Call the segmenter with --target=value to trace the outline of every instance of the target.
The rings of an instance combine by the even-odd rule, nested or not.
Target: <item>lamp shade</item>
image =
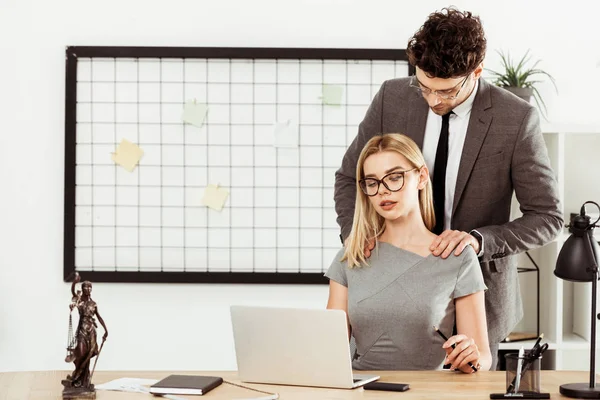
[[[590,268],[596,263],[589,251],[586,242],[591,242],[594,255],[600,254],[600,248],[594,240],[590,240],[591,235],[585,235],[579,236],[573,233],[562,247],[558,257],[554,274],[559,278],[570,281],[579,282],[591,282],[594,278],[594,273]]]

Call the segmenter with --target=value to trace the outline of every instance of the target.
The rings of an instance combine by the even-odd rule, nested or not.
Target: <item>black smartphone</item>
[[[374,382],[370,382],[363,386],[365,390],[370,390],[391,391],[397,391],[401,392],[409,390],[409,384],[400,383],[380,382],[376,381]]]

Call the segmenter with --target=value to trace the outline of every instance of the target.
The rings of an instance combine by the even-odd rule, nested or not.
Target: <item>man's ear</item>
[[[483,61],[482,63],[480,63],[478,67],[473,71],[475,81],[481,77],[483,71],[484,65]]]

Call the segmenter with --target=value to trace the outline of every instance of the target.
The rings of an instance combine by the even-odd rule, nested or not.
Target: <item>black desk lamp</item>
[[[574,218],[569,227],[571,235],[563,245],[558,257],[554,274],[561,279],[577,282],[592,282],[591,338],[590,361],[590,374],[589,383],[577,383],[560,385],[560,393],[568,397],[575,398],[600,399],[600,388],[596,387],[595,366],[596,326],[596,303],[597,282],[599,278],[598,263],[600,256],[600,248],[593,238],[593,230],[600,218],[594,222],[590,223],[591,218],[585,214],[585,204],[594,204],[600,211],[600,207],[596,202],[588,201],[581,206],[580,214]]]

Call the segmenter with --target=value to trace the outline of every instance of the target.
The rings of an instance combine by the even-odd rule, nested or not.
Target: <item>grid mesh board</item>
[[[242,49],[178,48],[67,48],[66,163],[65,174],[65,279],[75,270],[94,281],[175,282],[320,283],[340,244],[333,199],[334,174],[372,99],[384,80],[410,74],[404,51],[376,50],[350,50],[336,49],[333,55],[321,49]],[[132,173],[111,160],[111,156],[123,138],[136,144],[145,152]],[[273,123],[289,122],[298,129],[298,142],[296,147],[274,147]],[[217,184],[230,192],[223,209],[218,212],[201,204],[206,185]],[[185,103],[207,104],[208,111],[201,127],[182,122]],[[342,94],[338,105],[325,104],[324,91],[332,87]]]

